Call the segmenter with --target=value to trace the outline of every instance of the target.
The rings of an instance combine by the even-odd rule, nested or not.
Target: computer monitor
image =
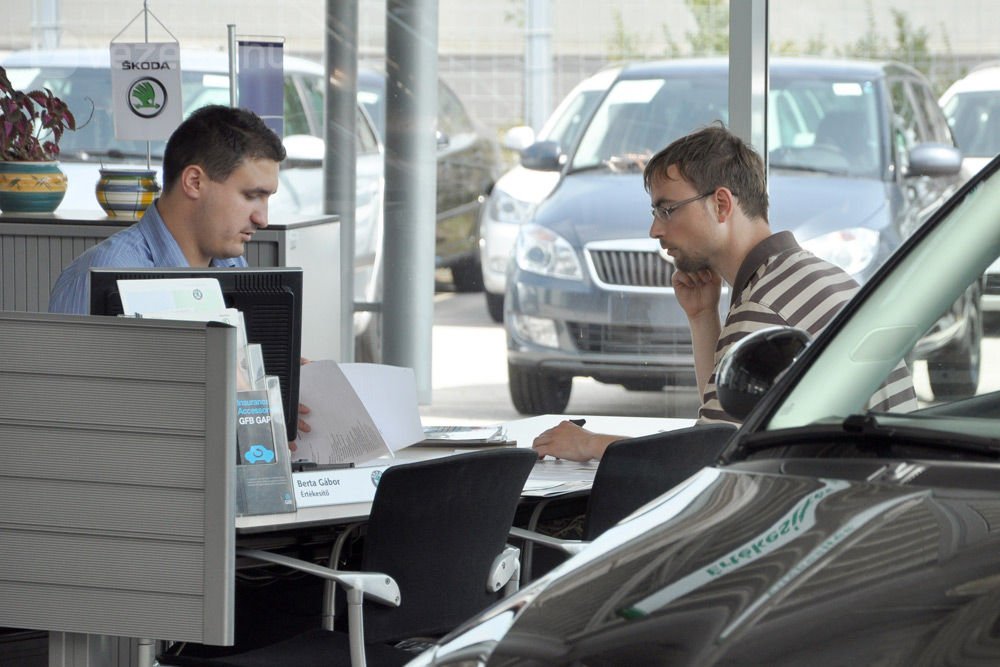
[[[297,427],[302,310],[302,269],[294,267],[275,267],[271,268],[160,268],[152,269],[90,268],[90,314],[120,316],[123,310],[117,282],[121,280],[182,278],[214,278],[219,281],[226,306],[240,310],[244,317],[248,342],[260,344],[266,373],[279,378],[289,441],[297,435]]]

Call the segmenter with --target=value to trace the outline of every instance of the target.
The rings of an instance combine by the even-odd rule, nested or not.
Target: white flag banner
[[[112,95],[116,139],[122,140],[165,140],[181,122],[183,108],[181,90],[180,51],[178,42],[142,42],[138,43],[112,42],[110,46]]]

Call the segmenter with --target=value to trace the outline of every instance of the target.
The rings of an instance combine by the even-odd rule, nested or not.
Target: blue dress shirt
[[[64,269],[52,289],[49,301],[49,313],[89,314],[89,271],[90,267],[115,268],[159,268],[188,267],[189,263],[159,214],[155,202],[146,211],[137,223],[112,235],[83,253]],[[245,257],[240,256],[233,258],[211,260],[211,267],[247,267]]]

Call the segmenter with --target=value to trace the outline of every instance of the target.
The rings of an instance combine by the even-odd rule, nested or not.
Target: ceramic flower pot
[[[100,177],[94,191],[98,201],[109,217],[138,219],[161,191],[154,170],[134,169],[107,169],[100,169]]]
[[[51,213],[58,207],[65,195],[67,187],[67,176],[60,170],[58,162],[0,161],[0,211],[11,213]]]

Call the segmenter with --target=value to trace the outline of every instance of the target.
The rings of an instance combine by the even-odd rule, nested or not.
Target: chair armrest
[[[567,540],[554,537],[533,531],[517,527],[511,527],[509,535],[513,537],[552,548],[571,556],[578,553],[588,546],[590,542],[579,540]]]
[[[504,595],[512,594],[519,589],[520,581],[520,550],[507,544],[504,549],[495,559],[490,569],[486,587],[488,592],[494,593],[503,588],[505,589]]]
[[[401,597],[398,584],[387,574],[335,570],[310,562],[271,552],[256,549],[236,548],[236,555],[284,566],[336,582],[349,590],[360,591],[365,597],[389,606],[399,606]]]

